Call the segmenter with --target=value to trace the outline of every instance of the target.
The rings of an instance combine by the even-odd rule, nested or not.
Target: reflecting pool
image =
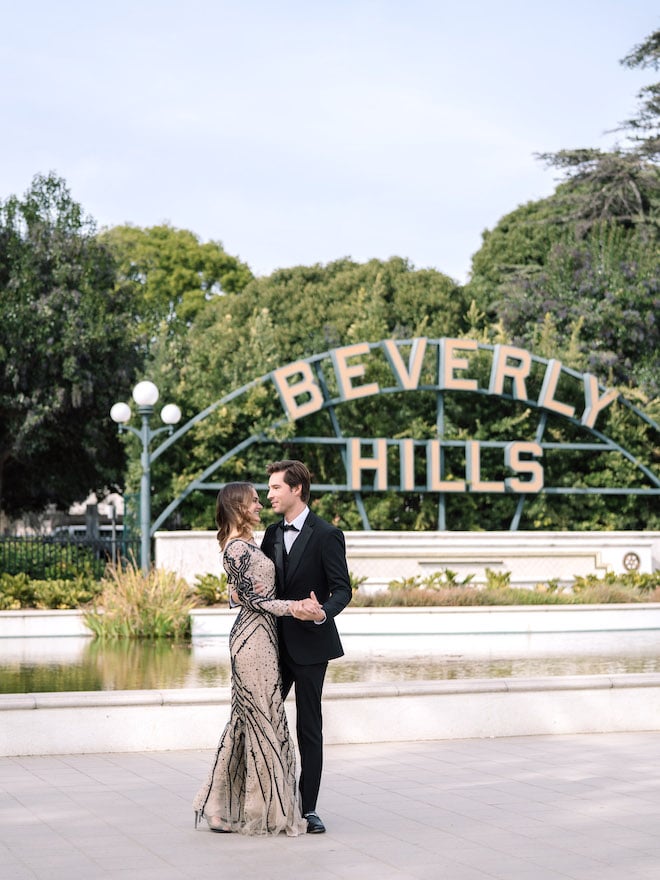
[[[509,677],[525,677],[660,672],[660,632],[654,630],[596,633],[546,634],[489,634],[465,636],[342,636],[346,656],[328,664],[328,683],[383,682]],[[107,644],[86,637],[0,638],[0,693],[11,693],[225,687],[230,685],[230,668],[227,636],[218,636],[187,642],[125,640]]]

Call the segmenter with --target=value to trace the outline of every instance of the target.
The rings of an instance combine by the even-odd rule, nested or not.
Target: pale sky
[[[0,0],[0,199],[25,193],[36,173],[56,172],[100,228],[126,223],[147,227],[164,222],[219,242],[260,276],[281,268],[336,260],[405,257],[417,268],[433,267],[465,282],[482,232],[520,204],[551,194],[557,179],[532,154],[576,147],[611,147],[620,135],[604,133],[635,112],[637,90],[657,79],[655,71],[629,71],[618,61],[660,25],[658,0],[499,0],[276,0],[113,0],[112,4],[83,0]]]

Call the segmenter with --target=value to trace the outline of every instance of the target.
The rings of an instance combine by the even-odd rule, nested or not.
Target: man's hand
[[[261,583],[255,583],[253,586],[254,592],[261,596],[265,594],[266,590],[265,586]],[[232,589],[231,594],[231,600],[234,605],[241,605],[240,600],[236,589]]]
[[[313,591],[312,591],[309,598],[293,603],[291,611],[293,616],[297,619],[319,622],[323,622],[326,618],[325,612],[319,603]]]

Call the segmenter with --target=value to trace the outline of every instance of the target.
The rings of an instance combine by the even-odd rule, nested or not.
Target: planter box
[[[558,633],[636,631],[660,630],[660,602],[627,605],[519,606],[416,608],[348,608],[336,619],[341,635],[444,635]],[[15,638],[75,636],[93,636],[85,625],[82,612],[71,610],[54,610],[40,611],[21,610],[0,612],[0,638]],[[202,608],[191,611],[191,626],[193,639],[228,635],[237,612],[226,608]]]
[[[92,636],[91,631],[85,626],[83,613],[76,610],[19,610],[15,611],[0,611],[0,638],[21,638],[59,636]]]

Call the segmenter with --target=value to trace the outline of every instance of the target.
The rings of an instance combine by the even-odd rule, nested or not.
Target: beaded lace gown
[[[222,734],[207,781],[194,798],[193,809],[202,816],[219,817],[228,830],[249,835],[277,834],[283,831],[291,837],[306,831],[306,822],[301,817],[297,793],[295,751],[289,732],[281,690],[276,619],[289,613],[289,602],[275,599],[275,565],[255,545],[236,538],[224,548],[223,561],[230,589],[236,588],[242,605],[230,633],[229,643],[232,673],[230,718]],[[253,590],[256,583],[265,585],[263,596]]]

